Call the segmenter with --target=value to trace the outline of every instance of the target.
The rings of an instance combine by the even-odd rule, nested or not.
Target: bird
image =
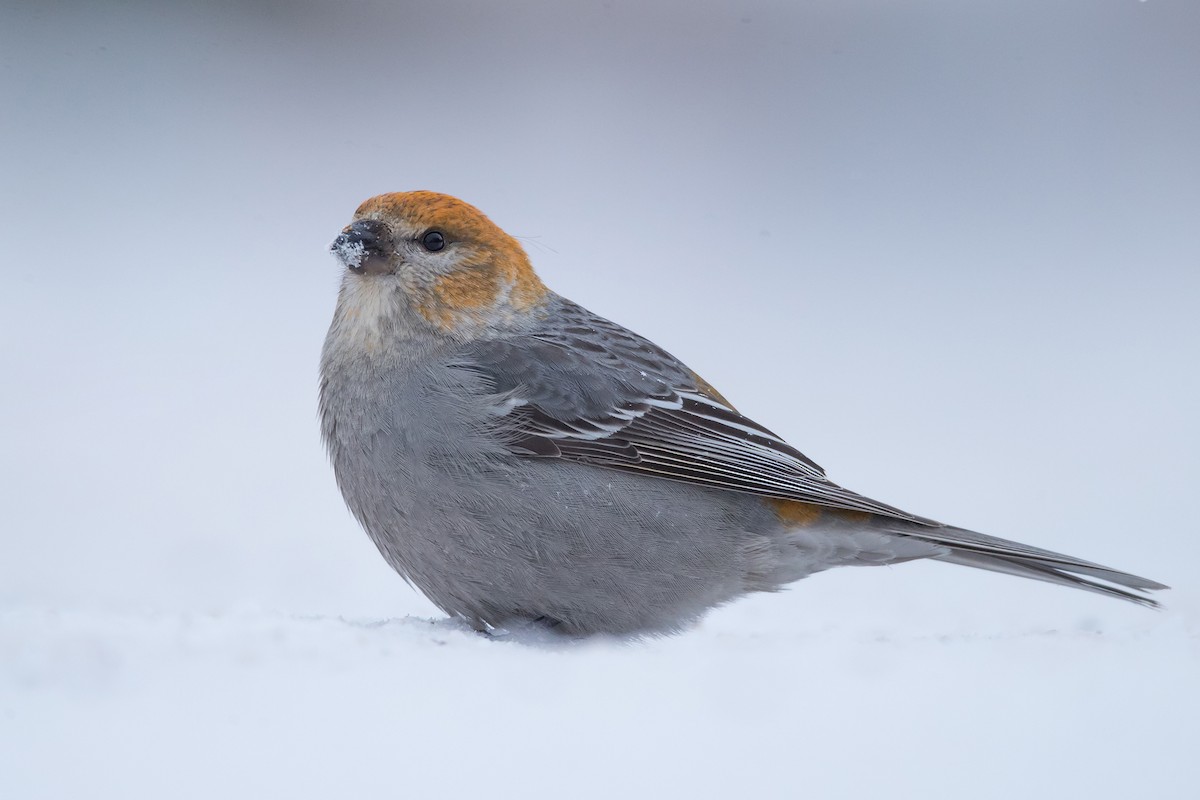
[[[1169,588],[1161,583],[1063,554],[947,525],[863,496],[832,482],[819,465],[760,423],[743,415],[715,388],[662,347],[546,288],[521,244],[473,206],[450,195],[421,190],[383,194],[364,201],[330,247],[344,271],[320,360],[319,415],[322,436],[344,501],[389,565],[448,615],[485,634],[530,625],[568,635],[664,636],[688,629],[708,611],[752,592],[772,592],[825,569],[930,559],[1055,583],[1155,607],[1149,592]]]

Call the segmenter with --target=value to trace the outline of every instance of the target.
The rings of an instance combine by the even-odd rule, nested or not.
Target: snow
[[[935,4],[887,0],[678,5],[666,3],[520,4],[269,4],[1,3],[0,240],[10,255],[0,270],[0,492],[0,799],[383,796],[953,798],[1192,797],[1200,727],[1200,543],[1193,500],[1200,482],[1200,238],[1200,48],[1194,47],[1200,4],[1166,2]],[[915,513],[1086,558],[1170,584],[1161,612],[1051,586],[936,563],[836,570],[720,608],[683,636],[642,641],[561,642],[525,633],[492,640],[455,626],[390,571],[343,505],[317,435],[315,366],[343,268],[327,249],[366,197],[417,187],[458,194],[535,248],[532,261],[551,288],[653,339],[687,362],[747,414],[801,449],[843,485]]]
[[[1068,787],[1076,796],[1183,796],[1194,778],[1190,765],[1200,732],[1200,697],[1193,688],[1200,663],[1200,632],[1173,616],[1147,613],[1139,623],[1116,631],[1021,629],[943,635],[903,630],[874,634],[811,623],[773,626],[736,614],[714,620],[688,635],[640,643],[592,642],[561,646],[488,639],[447,621],[418,618],[351,620],[263,613],[154,614],[9,610],[3,618],[0,748],[12,797],[414,796],[762,796],[991,798],[1044,797],[1048,786]]]
[[[332,249],[337,258],[347,267],[359,267],[365,254],[365,247],[361,241],[335,240]]]

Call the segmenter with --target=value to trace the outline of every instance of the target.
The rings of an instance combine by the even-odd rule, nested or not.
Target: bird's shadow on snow
[[[545,650],[569,650],[587,646],[610,644],[624,646],[642,641],[645,637],[629,636],[625,637],[599,634],[583,635],[565,633],[550,626],[535,621],[511,621],[503,626],[481,631],[476,629],[461,619],[447,617],[435,618],[406,616],[386,619],[352,619],[338,616],[337,621],[348,626],[370,631],[392,630],[418,634],[428,638],[436,644],[463,643],[479,643],[483,645],[508,645]],[[329,618],[313,617],[314,621]]]

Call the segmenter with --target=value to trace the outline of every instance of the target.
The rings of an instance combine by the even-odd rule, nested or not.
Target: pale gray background
[[[321,449],[315,418],[316,362],[340,275],[326,248],[360,201],[378,192],[425,188],[462,196],[523,241],[552,288],[658,341],[714,383],[745,412],[787,437],[847,486],[921,514],[1071,553],[1174,584],[1162,616],[1091,596],[935,564],[827,573],[778,596],[754,598],[712,616],[684,651],[702,659],[747,630],[768,642],[807,631],[803,649],[821,651],[823,629],[846,635],[1003,637],[1037,631],[1144,631],[1175,624],[1194,632],[1198,613],[1196,487],[1200,474],[1200,3],[1185,0],[973,3],[958,2],[609,3],[4,3],[0,8],[0,374],[2,378],[0,613],[96,619],[97,630],[43,649],[45,665],[87,654],[127,663],[104,632],[112,620],[253,614],[370,620],[441,616],[388,569],[343,507]],[[34,763],[73,722],[12,701],[42,723],[42,738],[18,733]],[[732,669],[696,690],[719,705],[726,685],[752,679]],[[621,663],[639,683],[638,658],[659,659],[653,647]],[[37,647],[11,623],[9,648]],[[34,685],[43,669],[15,655]],[[786,735],[762,709],[764,735]],[[1114,787],[1133,770],[1095,778]],[[1167,708],[1136,720],[1151,730]]]

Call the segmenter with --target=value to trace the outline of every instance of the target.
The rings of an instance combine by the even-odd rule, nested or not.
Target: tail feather
[[[1058,569],[1048,567],[1032,562],[1028,563],[970,552],[952,551],[947,555],[934,557],[936,560],[1008,574],[1080,589],[1118,598],[1149,607],[1157,608],[1161,605],[1155,600],[1139,593],[1083,578]]]
[[[1014,575],[1090,591],[1151,607],[1159,607],[1159,603],[1141,592],[1168,589],[1164,584],[1067,555],[954,527],[906,528],[904,534],[945,547],[948,551],[932,558],[946,562]]]

